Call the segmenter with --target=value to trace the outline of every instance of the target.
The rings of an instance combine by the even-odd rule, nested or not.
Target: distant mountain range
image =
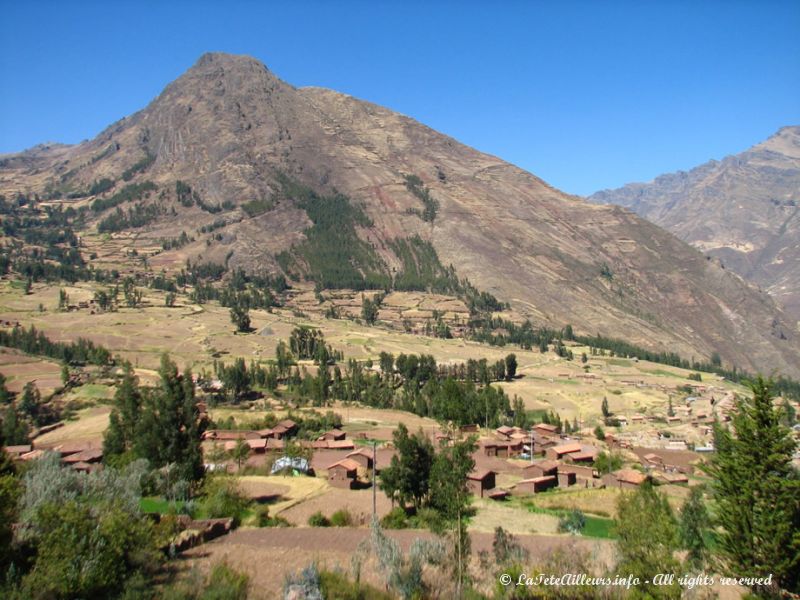
[[[657,226],[625,209],[591,203],[560,191],[520,168],[471,148],[393,111],[327,89],[294,87],[280,80],[254,58],[208,53],[144,109],[110,126],[93,140],[73,146],[49,145],[0,158],[0,193],[35,195],[66,207],[92,206],[83,236],[129,236],[141,249],[159,248],[149,261],[151,268],[177,272],[188,260],[213,262],[255,273],[285,273],[299,285],[366,287],[430,284],[441,287],[466,278],[478,289],[489,292],[538,324],[560,327],[571,323],[576,332],[617,337],[653,349],[705,360],[717,351],[725,362],[749,370],[780,370],[787,375],[800,376],[800,344],[796,328],[767,294],[757,291],[731,272],[734,262],[725,256],[726,268]],[[794,210],[783,196],[768,211],[788,215]],[[192,239],[161,249],[161,240],[176,239],[184,230]]]
[[[719,259],[723,265],[767,291],[782,305],[793,319],[800,320],[800,126],[783,127],[767,140],[740,154],[708,162],[689,171],[663,175],[648,183],[632,183],[618,189],[601,191],[590,196],[589,200],[596,203],[620,205],[665,228],[704,252]]]

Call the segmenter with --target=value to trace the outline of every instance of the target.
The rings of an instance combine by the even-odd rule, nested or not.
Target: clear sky
[[[780,126],[800,124],[800,1],[687,1],[415,2],[292,2],[116,1],[90,2],[0,0],[0,153],[18,151],[44,141],[74,143],[94,136],[110,123],[141,108],[208,50],[253,55],[288,83],[328,87],[392,108],[477,148],[517,164],[567,192],[583,194],[653,177],[739,152],[773,134]]]

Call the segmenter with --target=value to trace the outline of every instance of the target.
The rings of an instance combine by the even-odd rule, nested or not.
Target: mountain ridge
[[[767,139],[740,153],[704,163],[690,170],[661,175],[650,182],[629,184],[620,188],[598,192],[588,197],[591,202],[624,206],[674,233],[680,238],[719,260],[746,279],[767,290],[784,306],[795,321],[800,319],[800,199],[800,126],[784,126]]]
[[[517,313],[540,324],[561,327],[570,322],[580,332],[624,338],[654,350],[665,350],[699,358],[719,352],[725,361],[753,371],[775,368],[797,377],[800,352],[796,332],[771,300],[692,248],[625,209],[590,204],[558,190],[520,168],[466,146],[394,111],[328,89],[287,85],[255,59],[214,53],[205,55],[143,109],[111,125],[92,140],[73,146],[8,157],[0,164],[0,194],[32,193],[64,206],[88,206],[97,198],[108,198],[129,182],[151,181],[159,191],[142,205],[161,205],[165,212],[141,227],[130,227],[112,235],[135,236],[144,252],[156,240],[176,236],[182,229],[197,233],[198,240],[182,249],[156,252],[147,258],[152,269],[178,270],[187,259],[210,261],[255,272],[276,273],[284,270],[277,258],[287,251],[293,258],[301,284],[313,270],[307,250],[314,223],[296,197],[285,196],[279,183],[281,173],[328,198],[339,192],[364,211],[368,224],[352,226],[366,253],[378,257],[382,271],[392,278],[406,265],[393,247],[394,241],[418,237],[434,249],[442,265],[453,265],[458,276],[512,304]],[[202,202],[182,206],[175,192],[176,182],[185,182]],[[84,235],[93,236],[108,210],[90,216]],[[74,198],[105,178],[112,182],[109,190]],[[424,219],[425,197],[436,207],[430,220]],[[198,232],[218,221],[225,221],[212,235]]]

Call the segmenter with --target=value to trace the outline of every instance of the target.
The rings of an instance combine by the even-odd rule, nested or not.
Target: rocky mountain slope
[[[371,287],[390,283],[411,270],[434,270],[440,279],[466,278],[479,289],[490,292],[539,324],[561,327],[570,322],[578,333],[598,333],[699,359],[718,351],[725,362],[750,370],[778,370],[796,377],[800,372],[799,336],[767,294],[758,292],[690,246],[624,208],[592,204],[560,192],[534,176],[495,157],[477,151],[395,112],[330,90],[291,87],[252,58],[209,53],[141,111],[110,126],[95,139],[75,146],[41,146],[0,160],[0,193],[10,197],[19,192],[73,207],[92,206],[84,237],[140,235],[154,242],[188,232],[193,240],[177,249],[161,252],[149,261],[152,268],[179,269],[186,259],[212,261],[261,273],[284,271],[296,278],[310,277],[324,288],[338,277]],[[434,250],[441,265],[454,265],[456,275],[445,273],[430,256]]]
[[[796,320],[800,319],[800,127],[784,127],[769,139],[740,154],[717,161],[713,160],[689,171],[663,175],[648,183],[633,183],[618,189],[599,192],[588,198],[593,202],[624,206],[670,231],[709,255],[719,258],[724,265],[767,291],[785,307],[788,314]]]

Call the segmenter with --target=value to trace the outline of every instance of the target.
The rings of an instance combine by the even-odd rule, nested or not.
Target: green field
[[[585,521],[585,525],[582,531],[581,535],[587,537],[603,539],[617,539],[615,531],[616,521],[613,519],[591,515],[584,513]],[[538,507],[533,504],[529,501],[523,501],[523,505],[530,512],[555,516],[560,518],[568,515],[571,511]]]

